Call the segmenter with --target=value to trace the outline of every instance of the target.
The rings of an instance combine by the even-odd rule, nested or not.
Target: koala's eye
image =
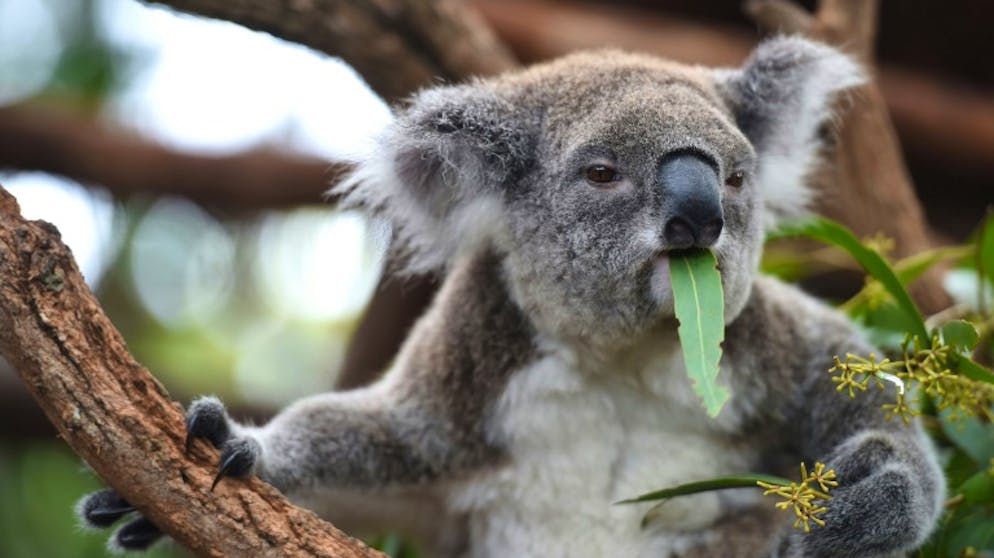
[[[592,182],[599,183],[609,183],[618,179],[618,173],[611,167],[604,165],[594,165],[586,169],[586,178]]]
[[[730,187],[738,189],[743,185],[744,179],[744,173],[740,171],[730,174],[726,179],[725,184]]]

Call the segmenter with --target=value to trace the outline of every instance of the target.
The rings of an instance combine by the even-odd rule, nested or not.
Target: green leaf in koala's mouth
[[[692,381],[694,390],[702,400],[709,415],[713,417],[717,415],[730,395],[728,389],[717,383],[724,331],[723,290],[715,256],[708,250],[671,252],[669,265],[671,285],[673,293],[675,314],[680,324],[678,330],[688,376]]]

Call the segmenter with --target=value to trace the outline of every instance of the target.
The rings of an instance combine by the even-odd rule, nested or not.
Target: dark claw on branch
[[[83,497],[77,506],[77,512],[79,516],[88,526],[96,528],[107,528],[127,514],[134,512],[135,508],[122,498],[115,490],[109,488],[94,492]]]
[[[145,518],[140,518],[126,524],[115,533],[114,540],[117,545],[126,550],[145,550],[155,542],[162,537],[163,533],[153,524]]]
[[[252,472],[259,452],[258,444],[253,440],[245,438],[232,440],[225,444],[223,448],[218,472],[211,486],[212,491],[223,477],[228,476],[238,477],[246,475]]]

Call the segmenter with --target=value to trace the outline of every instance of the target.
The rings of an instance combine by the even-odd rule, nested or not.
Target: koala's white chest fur
[[[716,493],[674,499],[652,512],[643,527],[643,519],[653,504],[613,505],[617,501],[668,486],[748,470],[754,455],[725,441],[738,419],[726,412],[717,420],[708,418],[689,386],[678,350],[656,355],[634,369],[606,370],[594,374],[579,369],[571,355],[561,351],[540,360],[515,375],[504,392],[494,418],[492,435],[509,448],[510,461],[499,469],[479,475],[452,493],[452,506],[470,512],[474,556],[663,556],[702,539],[700,532],[726,512],[731,502]]]

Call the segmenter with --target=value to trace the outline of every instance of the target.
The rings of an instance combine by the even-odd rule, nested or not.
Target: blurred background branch
[[[154,0],[159,3],[185,11],[238,23],[343,59],[359,72],[374,91],[388,101],[399,100],[419,88],[439,80],[458,81],[473,75],[484,75],[512,68],[517,64],[471,7],[461,0],[378,0],[298,2],[287,0]]]
[[[231,155],[213,156],[184,152],[158,145],[133,132],[112,128],[95,117],[70,111],[27,105],[0,106],[0,167],[42,171],[64,176],[86,183],[98,185],[122,199],[132,195],[155,196],[169,195],[182,196],[202,205],[236,211],[289,207],[320,202],[324,193],[347,169],[347,165],[329,163],[318,158],[266,149],[258,149]]]

